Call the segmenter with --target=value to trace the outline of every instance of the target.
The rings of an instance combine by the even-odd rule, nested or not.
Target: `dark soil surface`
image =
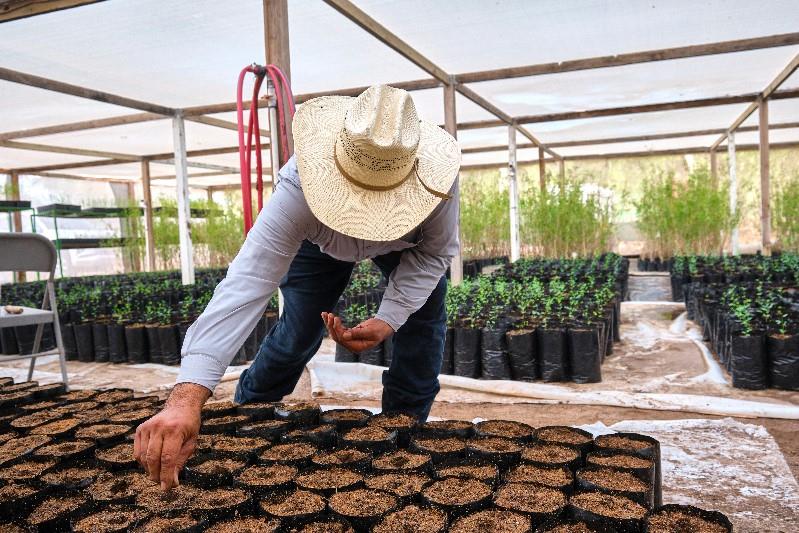
[[[340,515],[348,517],[378,517],[388,512],[397,505],[397,498],[389,493],[377,490],[367,489],[362,489],[340,492],[335,494],[329,498],[329,505],[331,510]]]
[[[104,470],[92,467],[71,467],[69,468],[52,470],[42,475],[40,480],[50,485],[61,485],[84,479],[93,479],[99,476]]]
[[[347,524],[337,520],[326,520],[322,521],[316,521],[306,524],[299,528],[289,530],[288,533],[354,533],[352,527]]]
[[[36,489],[26,485],[20,484],[15,484],[11,483],[0,487],[0,504],[4,504],[28,497],[36,493]]]
[[[97,424],[78,429],[75,434],[75,437],[79,439],[105,439],[123,436],[131,430],[131,427],[127,425],[115,424]]]
[[[76,440],[72,441],[66,441],[38,448],[34,453],[35,456],[44,458],[49,457],[56,457],[63,458],[78,455],[89,449],[94,447],[94,443],[86,440]]]
[[[265,439],[254,437],[213,436],[211,439],[213,451],[227,453],[253,453],[262,450],[271,444]]]
[[[382,490],[403,498],[412,496],[421,492],[425,485],[430,481],[429,477],[423,474],[415,473],[393,473],[370,476],[365,479],[365,483],[368,488],[378,490]]]
[[[445,513],[437,509],[420,507],[416,505],[409,505],[388,515],[375,526],[372,533],[402,533],[406,532],[425,533],[437,533],[445,530],[447,521],[447,517]]]
[[[109,509],[92,514],[82,519],[75,524],[72,531],[75,533],[103,533],[111,531],[129,530],[134,524],[147,516],[146,510],[138,509]]]
[[[414,417],[400,413],[394,414],[380,414],[371,418],[367,424],[381,427],[392,430],[397,429],[408,429],[412,427],[416,424],[416,420]]]
[[[477,465],[465,464],[461,465],[444,466],[436,469],[435,473],[437,478],[454,477],[466,477],[479,480],[484,482],[493,483],[498,475],[498,470],[496,466],[492,464]]]
[[[235,413],[237,408],[236,404],[231,401],[219,401],[217,402],[210,402],[205,404],[202,409],[202,413],[203,417],[211,417],[220,416],[220,413]]]
[[[647,518],[646,525],[648,533],[678,533],[682,532],[703,533],[727,533],[727,528],[719,524],[713,523],[693,515],[677,511],[669,511],[656,513]]]
[[[457,520],[452,526],[449,531],[453,533],[527,533],[531,528],[531,524],[530,519],[522,514],[499,510],[495,510],[491,509],[472,514]]]
[[[575,507],[592,512],[601,516],[605,516],[620,519],[642,519],[647,512],[645,508],[629,499],[624,497],[596,492],[585,492],[574,495],[569,502]]]
[[[526,424],[514,421],[494,420],[480,421],[476,426],[476,430],[483,435],[510,438],[528,438],[533,436],[534,428]]]
[[[110,463],[118,463],[123,464],[131,462],[133,459],[134,444],[130,443],[124,443],[107,449],[99,449],[94,453],[97,458]]]
[[[205,475],[223,475],[237,472],[246,466],[246,462],[241,460],[237,460],[229,458],[224,458],[222,459],[210,459],[202,462],[193,467],[192,470]]]
[[[491,495],[492,491],[490,486],[471,478],[459,478],[451,477],[433,482],[423,490],[423,495],[430,501],[442,505],[451,506],[466,505],[478,502],[486,498]]]
[[[398,450],[398,451],[386,454],[376,458],[372,462],[372,466],[374,470],[379,471],[383,470],[387,471],[414,470],[422,467],[430,463],[430,458],[428,455],[411,453],[405,450]]]
[[[30,430],[29,434],[34,435],[43,435],[54,436],[70,432],[80,425],[82,421],[76,418],[68,418],[50,422],[37,426]]]
[[[573,477],[572,473],[565,467],[541,467],[530,464],[521,464],[513,469],[507,474],[505,479],[510,482],[535,483],[550,487],[561,487],[571,484]]]
[[[165,493],[159,485],[153,485],[143,490],[136,498],[135,505],[153,514],[163,514],[181,512],[191,508],[193,502],[197,497],[198,493],[198,489],[187,485],[180,485]]]
[[[314,464],[325,466],[330,465],[340,465],[344,466],[366,460],[371,458],[371,454],[367,452],[351,448],[345,448],[332,451],[321,451],[311,459]]]
[[[508,453],[521,452],[522,448],[521,445],[514,441],[506,438],[491,437],[468,440],[467,446],[470,450],[474,450],[491,453]]]
[[[310,458],[317,452],[317,448],[311,444],[302,442],[293,443],[278,444],[267,449],[260,454],[260,459],[267,462],[274,462],[283,463],[297,461]]]
[[[550,443],[573,445],[581,445],[593,441],[592,437],[584,435],[576,431],[569,428],[559,427],[552,427],[548,428],[542,428],[537,431],[536,435],[539,440]]]
[[[274,464],[276,465],[262,466],[257,465],[248,467],[237,476],[237,480],[249,486],[256,487],[262,487],[279,486],[294,480],[298,472],[297,468],[287,465]]]
[[[321,512],[325,509],[326,505],[324,498],[317,494],[307,491],[298,490],[287,494],[273,496],[260,502],[261,508],[272,516],[283,517],[289,517],[313,514]]]
[[[182,515],[169,518],[165,517],[154,517],[148,520],[134,529],[134,533],[173,533],[179,531],[183,531],[200,523],[200,521],[188,515]]]
[[[633,452],[649,448],[653,445],[649,442],[623,436],[611,435],[602,435],[596,438],[596,444],[597,448],[609,448],[629,451]]]
[[[613,468],[632,469],[648,468],[653,466],[652,460],[636,456],[623,454],[616,454],[612,455],[589,455],[586,462],[590,465],[604,466]]]
[[[543,445],[534,445],[526,447],[522,450],[522,460],[544,463],[562,464],[572,462],[580,457],[580,452],[576,449],[565,446],[541,444]]]
[[[558,490],[533,484],[523,483],[509,483],[499,488],[494,497],[495,505],[509,510],[527,513],[553,513],[567,505],[567,498],[564,493]]]
[[[135,472],[127,472],[129,473],[112,474],[108,473],[100,475],[97,479],[87,490],[95,501],[111,501],[134,497],[149,487],[153,486],[153,482],[148,479],[143,473]]]
[[[133,398],[134,395],[132,391],[122,390],[108,390],[110,391],[100,392],[92,398],[96,402],[114,404]]]
[[[26,461],[0,468],[0,479],[9,482],[25,482],[37,478],[57,464],[56,460],[45,460],[43,461]]]
[[[353,471],[338,467],[314,470],[304,473],[296,478],[296,484],[300,489],[318,491],[324,491],[333,489],[340,490],[353,486],[359,483],[363,480],[363,476]]]
[[[203,491],[195,498],[192,504],[192,508],[201,511],[211,511],[234,507],[248,500],[250,497],[248,493],[240,489],[221,488],[211,490]]]
[[[419,450],[426,451],[444,453],[453,453],[463,451],[466,449],[466,441],[454,437],[438,439],[436,438],[425,438],[415,438],[413,442]]]
[[[344,434],[342,438],[345,441],[355,441],[378,442],[390,440],[390,432],[383,428],[378,426],[368,426],[364,427],[354,428]]]
[[[74,495],[54,496],[46,499],[31,512],[27,520],[29,524],[35,527],[54,519],[68,515],[85,505],[88,499],[85,495],[79,494]]]
[[[643,482],[631,473],[605,468],[594,470],[582,470],[577,472],[577,478],[592,483],[601,488],[609,490],[643,492],[649,490],[649,485]]]
[[[135,423],[139,421],[148,419],[158,413],[157,409],[147,407],[123,412],[108,417],[108,421],[112,423]]]
[[[251,517],[249,518],[241,518],[217,523],[204,531],[206,533],[274,533],[279,530],[280,524],[279,520]]]

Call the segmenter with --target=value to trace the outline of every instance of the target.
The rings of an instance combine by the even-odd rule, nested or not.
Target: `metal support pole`
[[[444,102],[445,130],[457,139],[456,95],[455,84],[454,79],[452,82],[444,86]],[[460,234],[460,206],[458,206],[458,222],[456,230],[459,236],[458,240],[459,244],[457,252],[453,258],[450,267],[450,279],[453,285],[459,285],[463,280],[463,263],[462,252],[463,240]],[[459,180],[459,176],[455,181]]]
[[[542,192],[546,190],[546,172],[545,153],[543,147],[539,146],[538,153],[539,179],[539,185]]]
[[[126,184],[127,201],[126,210],[126,216],[120,220],[123,231],[123,237],[128,238],[139,239],[139,226],[141,222],[136,209],[137,206],[135,192],[135,187],[133,181]],[[137,241],[136,246],[132,247],[129,259],[131,270],[135,272],[142,272],[142,259]]]
[[[191,238],[190,215],[190,205],[186,146],[185,125],[182,111],[178,111],[173,118],[173,140],[175,157],[174,158],[176,179],[179,241],[180,245],[180,255],[182,282],[186,285],[193,284],[195,280],[194,272],[193,249]]]
[[[728,143],[729,177],[729,204],[730,212],[733,217],[737,216],[737,179],[736,158],[735,135],[735,131],[730,131],[727,137]],[[733,255],[739,255],[739,244],[738,240],[739,236],[738,224],[736,223],[731,232],[731,250]]]
[[[512,125],[508,127],[508,151],[509,157],[508,168],[509,190],[510,241],[510,250],[511,262],[517,261],[520,257],[519,213],[519,199],[517,177],[517,171],[516,128]]]
[[[267,79],[267,87],[269,123],[270,145],[270,154],[272,174],[272,191],[275,188],[279,179],[280,159],[280,150],[279,133],[274,85],[271,81]]]
[[[153,227],[153,219],[152,196],[150,174],[149,161],[145,160],[141,162],[142,185],[144,204],[145,243],[145,263],[147,272],[151,272],[156,270],[155,261],[155,257]]]
[[[20,195],[19,174],[15,171],[11,171],[9,175],[10,184],[9,199],[11,200],[18,201],[21,199]],[[15,211],[12,216],[13,222],[13,231],[21,233],[23,231],[22,224],[22,215],[20,211]],[[16,272],[15,278],[18,283],[26,282],[26,272]]]
[[[716,149],[712,149],[709,151],[710,161],[710,176],[713,184],[715,187],[718,183],[718,162],[717,153]]]
[[[759,102],[759,144],[760,166],[760,185],[761,207],[761,225],[762,247],[763,254],[767,255],[771,255],[771,220],[770,197],[770,179],[769,136],[768,125],[769,121],[768,100],[763,100]]]
[[[566,176],[565,161],[562,157],[558,160],[559,170],[559,178],[561,187],[565,187],[566,181]]]

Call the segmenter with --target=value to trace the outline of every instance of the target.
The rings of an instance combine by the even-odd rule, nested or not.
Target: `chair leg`
[[[38,353],[40,350],[41,342],[44,328],[44,324],[39,324],[37,327],[33,346],[32,353]],[[31,381],[34,372],[34,368],[36,363],[36,357],[32,357],[30,363],[29,367],[27,380]]]
[[[34,371],[34,369],[37,357],[32,357],[30,361],[28,372],[27,381],[31,381]]]
[[[70,390],[68,379],[67,369],[63,341],[60,328],[60,324],[54,292],[52,289],[48,290],[50,302],[50,309],[54,312],[53,323],[56,345],[59,355],[59,360],[62,378],[62,380],[66,387],[67,392]]]

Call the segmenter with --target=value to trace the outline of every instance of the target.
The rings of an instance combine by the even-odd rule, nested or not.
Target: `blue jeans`
[[[322,252],[317,246],[305,240],[280,285],[284,300],[283,314],[265,338],[252,365],[241,374],[234,399],[237,403],[278,401],[292,392],[301,375],[305,365],[319,349],[325,330],[321,317],[323,311],[331,312],[350,279],[354,263],[337,260]],[[440,388],[438,378],[442,362],[446,328],[445,298],[447,285],[443,276],[425,304],[409,318],[388,342],[393,342],[393,359],[389,369],[382,374],[383,387],[382,404],[384,412],[404,412],[425,420]],[[401,252],[394,252],[372,259],[387,278],[400,261]]]

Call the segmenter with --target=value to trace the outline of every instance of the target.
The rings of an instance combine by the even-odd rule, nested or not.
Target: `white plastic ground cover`
[[[596,435],[620,431],[646,434],[658,440],[661,445],[663,476],[663,500],[667,503],[694,505],[701,508],[718,510],[726,514],[732,521],[737,532],[799,532],[799,487],[775,440],[763,426],[740,423],[730,418],[716,420],[698,419],[668,420],[643,420],[623,421],[608,427],[600,422],[580,427]]]
[[[542,400],[575,405],[600,405],[618,407],[688,412],[724,416],[799,419],[799,406],[689,394],[651,393],[608,390],[602,391],[578,391],[572,388],[553,384],[495,380],[482,380],[446,375],[441,375],[440,379],[441,389],[437,400],[444,401],[453,396],[459,401],[484,402],[483,398],[472,398],[459,392],[473,392],[489,394],[498,403],[536,402]],[[317,355],[307,366],[310,372],[312,394],[316,396],[331,397],[342,395],[369,399],[379,398],[382,387],[381,377],[384,368],[360,363],[336,363],[330,355]]]

